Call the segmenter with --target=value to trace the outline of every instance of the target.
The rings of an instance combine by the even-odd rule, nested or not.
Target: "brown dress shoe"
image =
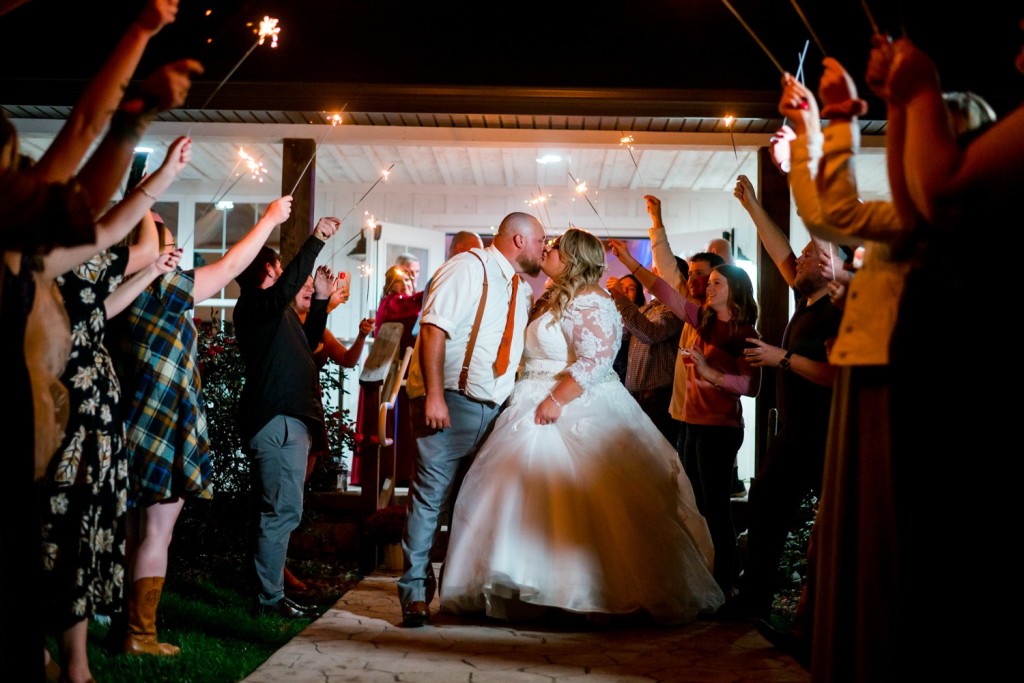
[[[410,602],[403,609],[403,625],[407,627],[420,627],[426,624],[429,620],[429,612],[427,604],[424,600]]]

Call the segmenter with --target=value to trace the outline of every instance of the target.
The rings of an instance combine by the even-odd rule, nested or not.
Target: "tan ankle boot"
[[[174,656],[180,654],[180,648],[171,644],[158,642],[156,628],[156,612],[160,599],[164,582],[164,577],[146,577],[135,581],[132,585],[128,603],[128,629],[123,648],[124,652],[130,654],[146,654],[164,656]]]

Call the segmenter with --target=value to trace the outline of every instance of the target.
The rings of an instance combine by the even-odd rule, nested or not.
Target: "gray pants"
[[[274,605],[284,597],[283,577],[287,552],[291,534],[299,525],[302,517],[305,470],[312,441],[307,425],[300,419],[279,415],[269,421],[249,443],[260,486],[260,506],[259,527],[254,561],[256,573],[260,586],[259,602],[265,605]]]
[[[411,494],[411,508],[403,539],[403,549],[408,569],[398,582],[399,597],[402,606],[418,600],[429,601],[436,586],[430,564],[430,553],[438,527],[440,511],[445,508],[462,459],[473,457],[484,440],[500,410],[499,406],[473,401],[454,391],[444,391],[452,426],[442,430],[431,430],[425,427],[423,411],[424,399],[411,400],[411,416],[418,454],[415,462]]]

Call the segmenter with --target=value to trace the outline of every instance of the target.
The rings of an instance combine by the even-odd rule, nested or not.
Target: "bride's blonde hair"
[[[600,239],[589,232],[576,228],[571,228],[556,239],[560,259],[564,266],[563,271],[554,278],[539,302],[538,312],[550,311],[554,321],[559,321],[565,309],[580,289],[598,284],[606,268],[604,247]]]

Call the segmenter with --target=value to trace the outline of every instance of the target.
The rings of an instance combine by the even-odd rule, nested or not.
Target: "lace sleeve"
[[[562,315],[562,326],[576,357],[567,370],[581,388],[586,389],[603,380],[609,372],[613,372],[613,362],[621,343],[622,329],[621,317],[610,298],[596,294],[586,294],[576,297]]]

